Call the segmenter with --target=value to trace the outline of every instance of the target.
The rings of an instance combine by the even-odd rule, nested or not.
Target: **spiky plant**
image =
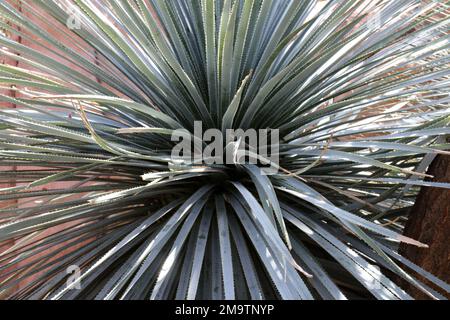
[[[315,1],[279,0],[130,0],[12,0],[0,2],[1,25],[5,32],[0,38],[1,54],[17,62],[18,66],[0,65],[2,88],[14,93],[0,98],[16,108],[0,108],[0,183],[15,183],[0,192],[0,290],[6,297],[20,299],[339,299],[352,298],[411,299],[405,287],[415,287],[436,299],[450,292],[450,286],[397,254],[398,243],[426,246],[400,234],[420,186],[450,187],[424,180],[430,159],[450,148],[444,138],[449,132],[449,46],[447,1],[385,0],[374,1],[350,0]],[[202,121],[204,129],[278,129],[281,136],[278,175],[263,175],[259,164],[208,165],[171,160],[173,130],[183,128],[193,133],[194,121]],[[11,35],[19,35],[28,45],[11,40]],[[434,290],[422,282],[423,278],[434,284]]]

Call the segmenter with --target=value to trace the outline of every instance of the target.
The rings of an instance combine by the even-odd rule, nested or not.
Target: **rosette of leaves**
[[[1,27],[8,32],[0,37],[1,54],[18,62],[18,66],[0,65],[0,86],[15,93],[0,98],[16,108],[0,108],[0,183],[15,183],[0,192],[0,253],[0,291],[13,299],[348,299],[352,298],[411,299],[407,287],[414,287],[439,300],[450,292],[450,286],[396,253],[399,243],[427,247],[401,233],[420,186],[450,188],[448,184],[427,182],[426,168],[436,154],[449,154],[445,136],[450,133],[448,1],[379,0],[375,1],[175,0],[48,0],[20,1],[0,1]],[[173,130],[184,129],[192,133],[195,121],[202,121],[203,129],[277,129],[280,134],[278,175],[264,175],[260,164],[207,165],[196,163],[175,163],[171,157]],[[8,35],[20,36],[27,45],[12,40]],[[67,271],[79,269],[78,278]]]

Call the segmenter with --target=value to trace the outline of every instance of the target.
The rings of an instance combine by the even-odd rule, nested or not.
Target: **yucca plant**
[[[0,108],[0,183],[15,183],[0,190],[0,289],[4,297],[16,299],[340,299],[352,298],[411,299],[407,288],[416,288],[439,300],[450,292],[450,286],[398,254],[398,243],[427,247],[401,233],[420,186],[450,188],[450,184],[427,182],[426,169],[436,154],[449,154],[445,136],[450,133],[448,2],[405,0],[337,0],[323,1],[271,0],[26,0],[0,1],[2,55],[18,62],[18,66],[0,65],[0,84],[14,95],[1,95],[0,99],[16,108]],[[173,132],[182,128],[193,134],[195,121],[201,121],[204,129],[273,129],[280,133],[278,174],[264,175],[263,162],[244,164],[238,162],[224,165],[172,160]],[[237,141],[224,147],[226,153],[235,152]],[[33,46],[11,40],[11,35],[19,36]]]

